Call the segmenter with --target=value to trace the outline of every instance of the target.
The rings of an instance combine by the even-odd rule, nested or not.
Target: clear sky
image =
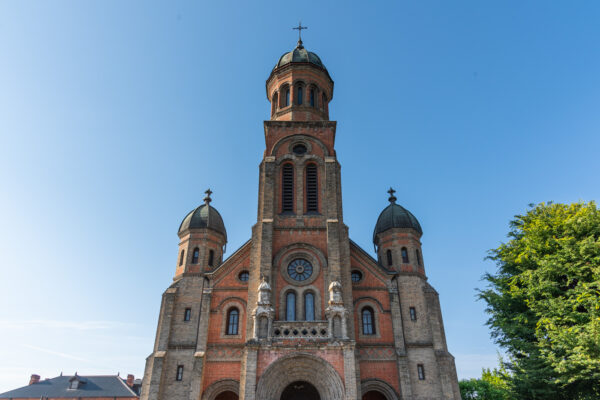
[[[599,199],[598,154],[600,143],[600,3],[593,1],[444,1],[335,2],[131,1],[4,1],[0,2],[0,185],[0,392],[27,384],[31,372],[50,378],[59,374],[143,373],[145,359],[152,349],[162,293],[172,281],[177,255],[177,228],[186,213],[201,203],[206,187],[213,189],[213,205],[222,213],[228,232],[230,254],[250,237],[256,218],[259,162],[264,148],[262,121],[270,117],[264,83],[279,56],[296,45],[298,19],[310,28],[302,34],[306,48],[320,55],[336,84],[330,117],[338,121],[337,152],[341,165],[345,220],[352,239],[373,254],[371,236],[379,212],[387,205],[387,188],[395,187],[399,203],[415,213],[423,228],[423,254],[430,283],[439,291],[448,342],[461,378],[477,376],[482,368],[496,365],[496,348],[485,325],[484,304],[475,300],[482,274],[495,268],[484,256],[506,238],[509,219],[535,201],[575,202]]]

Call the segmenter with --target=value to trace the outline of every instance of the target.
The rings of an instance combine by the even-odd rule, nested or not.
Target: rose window
[[[297,281],[303,281],[309,278],[312,274],[313,270],[313,266],[307,260],[303,259],[296,259],[289,264],[287,271],[289,276],[293,279]]]

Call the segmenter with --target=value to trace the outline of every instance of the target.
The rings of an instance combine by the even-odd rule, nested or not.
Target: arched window
[[[290,91],[289,87],[285,89],[285,99],[284,106],[286,107],[290,105]]]
[[[314,294],[309,292],[308,292],[304,295],[304,299],[305,319],[307,321],[314,321],[315,319],[315,315]]]
[[[289,292],[286,296],[286,320],[289,321],[295,321],[296,319],[296,294],[293,292]]]
[[[296,88],[297,95],[296,93],[297,103],[298,105],[302,105],[303,103],[303,94],[304,88],[302,85],[298,85]]]
[[[294,176],[293,178],[294,170],[292,164],[284,164],[282,168],[282,212],[293,212],[293,204],[294,192],[293,188],[294,184]]]
[[[407,249],[404,246],[401,250],[402,262],[405,263],[409,263],[409,258]]]
[[[324,111],[326,109],[327,99],[326,95],[323,92],[322,97],[322,102],[321,107]]]
[[[363,335],[375,335],[374,314],[373,309],[370,307],[365,307],[362,311],[362,327]]]
[[[318,212],[318,177],[317,166],[314,164],[308,164],[306,168],[306,192],[307,212]]]
[[[388,249],[386,252],[387,260],[387,264],[388,266],[392,266],[393,264],[393,259],[391,250]]]
[[[277,92],[273,95],[272,102],[272,109],[271,113],[272,115],[277,111],[278,101],[278,94]]]
[[[199,255],[199,249],[197,246],[195,249],[194,247],[192,259],[192,264],[196,264],[198,263]]]
[[[185,256],[185,250],[181,250],[179,264],[180,266],[183,265],[184,260]]]
[[[231,308],[228,312],[227,317],[227,321],[226,334],[229,335],[237,335],[238,333],[239,319],[239,312],[237,308]]]
[[[209,251],[208,266],[213,267],[214,261],[214,250],[211,250]]]
[[[310,105],[311,107],[315,107],[315,89],[311,89],[310,92]]]
[[[417,263],[420,267],[422,264],[422,263],[419,249],[416,249],[416,255]]]

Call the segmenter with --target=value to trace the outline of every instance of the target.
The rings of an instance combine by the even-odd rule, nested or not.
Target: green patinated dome
[[[382,211],[376,223],[373,235],[373,240],[376,244],[376,238],[378,234],[393,228],[408,228],[416,230],[421,236],[423,233],[422,229],[416,217],[409,211],[403,207],[395,203],[397,199],[392,194],[389,199],[391,204]]]
[[[321,68],[326,69],[324,65],[318,55],[312,52],[306,50],[303,46],[300,40],[297,47],[293,50],[282,55],[276,65],[274,69],[278,68],[291,63],[310,63],[315,65]]]
[[[186,215],[181,224],[178,231],[179,234],[189,229],[198,229],[207,228],[212,229],[224,235],[225,239],[227,239],[226,231],[223,220],[219,212],[208,204],[203,204],[190,212]]]

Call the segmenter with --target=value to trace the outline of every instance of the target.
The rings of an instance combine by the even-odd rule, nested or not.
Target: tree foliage
[[[511,400],[512,398],[506,381],[504,376],[496,370],[491,371],[485,368],[482,372],[482,377],[479,379],[460,380],[459,386],[461,393],[462,400]]]
[[[486,310],[490,317],[488,321],[493,337],[507,352],[509,360],[505,363],[510,372],[510,386],[515,395],[522,399],[600,399],[600,213],[594,202],[569,204],[541,204],[534,206],[525,214],[516,216],[510,223],[509,241],[490,251],[490,258],[496,262],[498,269],[495,274],[487,274],[483,277],[489,284],[488,288],[480,292],[480,296],[487,304]]]

